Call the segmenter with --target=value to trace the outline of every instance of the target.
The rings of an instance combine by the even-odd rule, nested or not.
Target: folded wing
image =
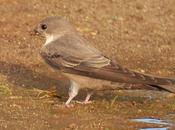
[[[155,87],[159,87],[166,90],[173,92],[175,92],[175,80],[166,78],[151,76],[153,75],[147,75],[131,71],[115,63],[103,55],[86,41],[81,36],[75,35],[70,34],[72,35],[67,34],[53,42],[46,45],[42,47],[41,55],[45,60],[47,63],[53,67],[57,68],[64,72],[85,76],[112,81],[117,82],[137,84],[146,84],[151,85]]]

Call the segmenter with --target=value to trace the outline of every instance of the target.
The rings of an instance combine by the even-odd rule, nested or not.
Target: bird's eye
[[[47,29],[47,25],[46,24],[42,24],[41,26],[42,30],[46,30]]]

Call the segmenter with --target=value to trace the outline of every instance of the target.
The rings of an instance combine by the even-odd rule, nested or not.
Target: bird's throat
[[[47,35],[46,38],[45,46],[46,45],[56,40],[58,38],[56,36],[52,35]]]

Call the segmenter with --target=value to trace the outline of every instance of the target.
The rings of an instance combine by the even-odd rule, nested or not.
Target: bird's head
[[[35,34],[38,34],[45,37],[47,42],[47,39],[49,39],[60,36],[60,35],[64,35],[67,32],[71,32],[69,31],[73,30],[73,28],[68,21],[64,19],[65,18],[58,16],[54,16],[56,17],[50,17],[43,20],[38,24],[34,30]]]

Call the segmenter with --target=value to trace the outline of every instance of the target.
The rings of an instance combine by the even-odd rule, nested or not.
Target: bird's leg
[[[93,92],[88,92],[86,97],[84,101],[82,102],[85,104],[91,103],[91,101],[89,101],[91,96],[92,96]]]
[[[69,89],[69,97],[65,104],[67,105],[65,106],[69,106],[69,104],[74,97],[77,96],[78,92],[79,92],[79,88],[78,84],[77,84],[73,81],[71,81],[71,85]]]
[[[89,101],[91,96],[93,93],[93,91],[89,91],[91,92],[87,92],[87,95],[84,101],[76,101],[77,103],[82,104],[88,104],[92,102],[90,101]]]

